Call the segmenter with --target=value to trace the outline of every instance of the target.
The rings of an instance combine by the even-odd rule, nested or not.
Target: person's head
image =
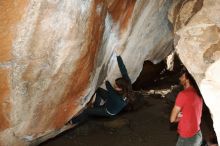
[[[190,73],[185,69],[183,71],[182,69],[181,75],[179,79],[180,80],[180,84],[183,85],[184,88],[190,87],[190,86],[194,88],[197,92],[198,95],[201,96],[202,96],[196,82]]]
[[[117,78],[115,81],[115,86],[116,84],[115,89],[117,91],[119,91],[126,92],[131,90],[131,83],[127,80],[125,78],[121,77],[122,78]]]
[[[185,71],[184,69],[181,73],[180,79],[179,77],[180,83],[180,84],[184,86],[185,87],[192,86],[193,87],[197,86],[195,80],[194,79],[189,72],[185,69]]]
[[[180,83],[184,88],[188,86],[187,85],[189,84],[189,81],[186,77],[185,73],[183,73],[179,78]]]
[[[183,74],[179,77],[180,83],[184,88],[186,88],[192,85],[191,84],[189,77],[188,79],[188,73],[184,72],[185,73],[181,73]]]

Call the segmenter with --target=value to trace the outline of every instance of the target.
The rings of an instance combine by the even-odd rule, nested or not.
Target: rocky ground
[[[136,111],[124,113],[112,119],[95,118],[64,133],[56,138],[42,144],[41,146],[99,146],[163,146],[170,146],[175,145],[176,139],[177,137],[175,129],[171,130],[170,126],[169,121],[170,106],[166,102],[160,95],[157,94],[148,96],[146,93],[145,98],[145,102],[144,106]]]
[[[178,77],[175,73],[170,76],[164,76],[158,81],[153,84],[156,86],[151,86],[151,88],[139,91],[140,93],[144,95],[144,105],[139,109],[135,111],[129,112],[124,112],[112,119],[102,118],[94,118],[60,135],[55,138],[48,141],[39,146],[174,146],[177,140],[176,125],[171,125],[169,122],[169,116],[175,100],[176,90],[175,90]],[[209,112],[205,108],[202,120],[202,131],[205,138],[212,133],[212,121],[210,118]]]

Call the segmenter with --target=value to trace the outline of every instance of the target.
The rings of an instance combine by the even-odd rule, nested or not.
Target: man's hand
[[[175,105],[173,108],[173,109],[171,113],[170,120],[171,123],[175,122],[179,122],[180,118],[182,117],[182,113],[181,112],[180,113],[181,109],[180,107]]]

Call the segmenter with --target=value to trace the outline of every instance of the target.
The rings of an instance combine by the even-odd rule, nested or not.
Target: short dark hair
[[[189,81],[191,86],[196,90],[198,95],[202,97],[202,95],[196,82],[192,75],[190,74],[186,68],[182,70],[181,73],[182,75],[185,74],[185,76]]]

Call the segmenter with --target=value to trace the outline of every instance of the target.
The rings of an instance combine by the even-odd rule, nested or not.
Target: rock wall
[[[187,68],[197,81],[205,102],[209,108],[211,112],[214,123],[214,128],[218,138],[218,141],[220,141],[220,107],[219,109],[220,101],[220,80],[219,76],[220,72],[220,12],[220,0],[180,0],[175,2],[169,12],[169,17],[174,26],[174,41],[175,47],[180,57],[180,58]]]
[[[51,0],[24,0],[20,1],[8,0],[0,0],[0,7],[0,85],[0,146],[12,146],[35,145],[67,129],[64,125],[69,119],[82,109],[91,97],[98,86],[102,85],[103,81],[107,79],[113,82],[115,78],[120,76],[116,60],[116,55],[121,55],[125,63],[132,81],[135,81],[141,70],[144,60],[149,60],[155,63],[160,61],[169,54],[172,48],[172,35],[167,18],[167,13],[168,9],[171,4],[171,0],[162,0],[158,1],[152,0]]]

